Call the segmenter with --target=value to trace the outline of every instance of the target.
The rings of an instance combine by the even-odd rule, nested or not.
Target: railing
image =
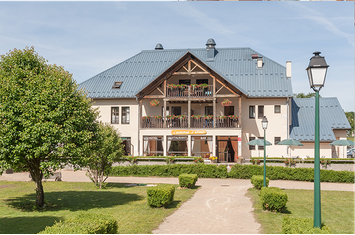
[[[154,128],[160,128],[158,129],[164,128],[164,117],[158,116],[144,116],[141,120],[141,128],[145,129]],[[191,122],[190,123],[190,128],[214,128],[214,123],[213,118],[209,117],[199,116],[190,118]],[[220,116],[222,117],[217,117],[216,122],[216,128],[240,128],[239,122],[238,118],[232,118],[228,116]],[[166,118],[166,128],[188,128],[188,117],[172,116]]]
[[[190,98],[204,97],[205,98],[212,98],[213,96],[213,85],[208,85],[207,87],[201,88],[188,86],[184,87],[178,87],[174,88],[167,86],[167,97],[173,98],[171,97],[178,98],[186,98],[190,96]]]

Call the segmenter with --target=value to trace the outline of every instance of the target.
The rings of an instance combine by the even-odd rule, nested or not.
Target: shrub
[[[117,221],[113,216],[105,214],[89,213],[80,213],[76,217],[68,219],[64,221],[57,222],[51,227],[47,226],[44,231],[41,231],[40,234],[113,234],[117,233],[118,225]]]
[[[196,185],[195,184],[198,178],[197,174],[183,174],[179,175],[179,183],[180,187],[189,188],[191,188]]]
[[[310,218],[293,218],[288,216],[284,216],[283,218],[282,225],[282,232],[285,234],[331,234],[331,232],[329,228],[323,224],[322,224],[321,228],[314,228],[313,225],[313,220]]]
[[[160,207],[164,206],[165,207],[172,203],[174,197],[175,187],[172,185],[159,185],[157,186],[148,188],[147,191],[147,201],[149,206],[154,207]]]
[[[263,187],[263,183],[264,179],[263,175],[253,175],[251,179],[251,182],[255,188],[259,190]],[[266,176],[266,186],[267,188],[269,184],[269,180]]]
[[[262,187],[260,193],[260,199],[264,210],[276,211],[281,212],[286,205],[288,198],[287,194],[279,188],[275,187],[271,187],[267,188],[268,187]]]

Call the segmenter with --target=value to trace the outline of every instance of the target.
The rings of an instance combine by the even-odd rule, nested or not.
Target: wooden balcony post
[[[163,127],[166,128],[166,118],[167,120],[166,115],[166,99],[163,99],[164,103],[164,108],[163,109],[164,111],[163,116],[164,120]]]
[[[192,127],[191,126],[191,101],[192,100],[188,99],[188,128]]]
[[[241,114],[242,116],[241,109],[242,111],[241,104],[241,96],[239,96],[239,110],[238,123],[238,127],[241,127],[242,123],[242,121]]]
[[[212,86],[213,94],[213,128],[217,127],[216,126],[217,117],[216,119],[217,112],[216,109],[216,79],[213,75],[213,88]]]

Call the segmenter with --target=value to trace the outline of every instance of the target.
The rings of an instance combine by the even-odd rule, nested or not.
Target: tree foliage
[[[316,97],[316,93],[315,92],[311,92],[307,94],[301,93],[294,93],[293,96],[295,98],[309,98]],[[319,97],[321,97],[320,95]]]
[[[91,152],[90,156],[86,159],[88,168],[87,172],[87,176],[95,183],[97,187],[102,188],[103,184],[107,178],[113,164],[120,161],[123,153],[122,142],[118,133],[116,129],[112,126],[108,124],[104,124],[100,122],[99,129],[97,133],[94,138],[91,148]]]
[[[345,114],[351,127],[351,129],[352,130],[348,131],[348,135],[349,137],[353,135],[352,134],[354,133],[354,123],[355,125],[354,121],[355,123],[354,116],[354,112],[345,112]]]
[[[88,153],[90,142],[97,129],[97,111],[91,108],[91,103],[73,80],[71,75],[60,66],[47,64],[47,61],[36,53],[33,47],[27,47],[23,50],[15,49],[1,56],[0,63],[0,162],[2,170],[10,167],[16,170],[29,171],[32,178],[36,185],[36,205],[42,207],[44,203],[44,195],[42,183],[43,176],[63,167],[69,163],[77,167],[84,164],[85,157]]]

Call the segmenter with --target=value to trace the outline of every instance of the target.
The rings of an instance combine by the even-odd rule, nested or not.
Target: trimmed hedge
[[[263,175],[253,175],[251,179],[251,182],[255,188],[259,190],[263,187],[264,183],[264,179]],[[269,180],[266,176],[266,186],[267,188],[269,184]]]
[[[159,185],[157,186],[151,187],[147,189],[147,201],[149,206],[154,207],[160,207],[164,206],[165,207],[172,203],[172,202],[174,198],[175,187],[172,185]]]
[[[276,211],[281,212],[284,208],[285,207],[288,200],[288,196],[287,195],[284,191],[279,188],[275,187],[262,187],[260,193],[260,199],[262,206],[264,210]]]
[[[326,226],[325,227],[323,223],[321,227],[322,228],[314,228],[313,225],[313,219],[309,218],[293,218],[288,216],[284,216],[283,218],[282,225],[282,232],[285,234],[331,234],[331,230]]]
[[[116,220],[113,216],[105,214],[92,213],[80,213],[76,217],[65,220],[66,221],[55,222],[53,226],[50,227],[48,226],[42,231],[38,234],[117,234],[118,224]]]
[[[232,167],[230,172],[228,174],[226,165],[215,165],[198,163],[200,164],[185,164],[163,165],[143,165],[121,166],[112,167],[112,171],[109,176],[142,176],[177,177],[181,174],[185,173],[190,174],[197,174],[198,178],[223,178],[250,179],[254,175],[263,175],[263,166],[251,165],[243,165],[237,164]],[[286,180],[307,181],[314,182],[314,168],[292,168],[277,166],[266,166],[266,176],[271,180],[275,180],[279,179]],[[354,183],[354,171],[349,171],[320,170],[320,178],[321,182],[353,183]]]
[[[195,184],[198,178],[197,174],[183,174],[179,175],[179,183],[180,187],[187,188],[191,188],[196,185]]]

